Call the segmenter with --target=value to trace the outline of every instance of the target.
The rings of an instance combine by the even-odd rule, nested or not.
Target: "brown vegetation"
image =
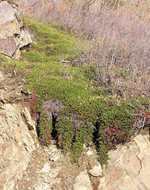
[[[59,29],[68,31],[74,35],[80,36],[84,47],[82,53],[78,52],[80,44],[76,45],[77,57],[73,62],[74,65],[79,64],[94,64],[95,74],[94,79],[102,86],[108,87],[116,91],[122,91],[122,93],[131,94],[136,96],[139,95],[149,96],[150,92],[150,59],[149,54],[150,48],[149,44],[150,38],[150,29],[148,15],[150,4],[148,1],[134,1],[130,2],[126,0],[103,0],[105,1],[91,0],[74,1],[68,0],[51,1],[44,0],[46,1],[31,1],[32,3],[28,6],[28,10],[32,13],[40,15],[40,17],[51,21],[62,23],[62,25],[59,25]],[[43,7],[40,11],[39,7]]]

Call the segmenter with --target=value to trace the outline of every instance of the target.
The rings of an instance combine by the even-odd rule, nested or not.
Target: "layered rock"
[[[15,185],[15,182],[22,177],[22,173],[27,167],[30,161],[30,156],[31,158],[32,153],[36,148],[36,141],[33,140],[33,136],[35,136],[35,130],[29,131],[28,126],[29,124],[33,126],[34,128],[35,124],[31,117],[30,118],[29,110],[26,108],[21,109],[20,106],[16,105],[6,104],[1,104],[0,107],[0,161],[0,189],[3,190],[13,190]]]
[[[104,176],[100,179],[99,190],[140,190],[138,189],[146,190],[150,189],[150,166],[149,162],[150,158],[150,148],[149,135],[137,135],[133,140],[133,141],[125,145],[118,147],[118,149],[114,151],[110,151],[109,156],[110,158],[108,166],[103,168],[103,170]]]
[[[15,59],[19,59],[20,55],[20,48],[32,42],[31,37],[28,32],[24,29],[23,25],[23,21],[21,16],[17,8],[18,7],[13,4],[10,4],[6,1],[2,1],[0,4],[0,53],[1,53],[7,56],[11,57]]]

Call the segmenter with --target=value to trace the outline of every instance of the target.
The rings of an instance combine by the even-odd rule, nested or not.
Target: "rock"
[[[2,1],[0,4],[0,53],[1,53],[7,56],[15,59],[19,59],[20,56],[20,52],[19,48],[20,48],[27,45],[32,42],[30,34],[25,29],[21,29],[23,28],[23,21],[18,10],[16,6],[14,5],[9,4],[7,1]]]
[[[61,182],[61,178],[54,178],[53,180],[52,178],[52,183],[55,184],[60,184]]]
[[[51,167],[50,167],[49,163],[45,163],[45,164],[41,171],[39,172],[45,173],[46,172],[50,172]]]
[[[17,48],[12,57],[12,58],[17,59],[21,58],[20,57],[20,50],[21,49]],[[15,73],[14,73],[15,75],[17,74]]]
[[[117,150],[110,151],[109,154],[110,159],[108,164],[107,167],[104,167],[103,170],[104,177],[100,179],[100,183],[98,189],[99,190],[113,190],[111,189],[120,190],[133,190],[131,189],[137,190],[139,189],[146,190],[150,189],[150,179],[149,181],[150,173],[150,166],[149,162],[150,158],[150,144],[148,135],[138,135],[129,143],[125,145],[119,146],[118,146]]]
[[[1,28],[0,29],[0,37],[5,39],[6,38],[10,36],[14,36],[15,33],[16,37],[20,34],[20,25],[22,27],[23,25],[24,24],[19,24],[17,20],[16,19],[9,22],[7,22],[5,23],[0,25],[1,26],[3,27]],[[22,23],[22,21],[20,22]]]
[[[86,152],[88,157],[89,156],[90,156],[94,154],[92,150],[89,150]]]
[[[61,178],[57,178],[57,176],[61,170],[63,168],[55,165],[55,169],[51,162],[45,162],[43,168],[39,171],[35,172],[37,173],[36,179],[36,183],[33,184],[33,188],[31,189],[38,190],[44,189],[46,190],[50,190],[53,183],[54,184],[59,184],[61,182]],[[47,152],[46,153],[47,155]]]
[[[62,156],[60,150],[58,149],[57,148],[55,145],[51,145],[46,151],[50,152],[49,153],[49,160],[52,161],[57,162],[55,161],[60,160],[61,156]]]
[[[102,168],[99,162],[93,167],[93,168],[89,170],[89,173],[93,176],[95,177],[102,176]]]
[[[96,154],[97,156],[97,154],[96,150],[90,147],[85,146],[87,145],[82,145],[85,147],[83,147],[88,157],[93,156]]]
[[[101,177],[103,178],[100,178],[100,182],[98,188],[98,190],[105,190],[103,189],[108,190],[108,187],[106,187],[107,185],[106,184],[105,177]]]
[[[31,36],[27,30],[23,29],[22,31],[21,29],[20,36],[20,43],[19,48],[21,48],[31,43],[32,43],[32,41]]]
[[[10,56],[8,57],[13,57],[13,55],[17,49],[17,45],[16,44],[13,36],[10,36],[5,39],[0,38],[0,52],[4,54],[5,55]]]
[[[75,182],[73,186],[73,189],[76,190],[92,190],[91,182],[90,181],[87,171],[84,171],[80,172],[80,173],[75,180]]]
[[[51,190],[50,185],[46,183],[44,184],[40,184],[37,186],[35,186],[33,190]]]
[[[26,107],[21,110],[21,114],[24,118],[27,125],[30,130],[35,130],[35,122],[31,117],[31,116],[27,107]]]
[[[4,72],[0,71],[0,83],[4,81],[4,78],[3,73]]]
[[[1,9],[0,14],[0,25],[7,23],[5,22],[10,22],[14,20],[15,20],[15,16],[16,10],[14,9],[13,8],[7,1],[4,1],[0,3],[0,11]]]
[[[138,176],[137,177],[138,181],[142,183],[142,184],[146,187],[142,189],[150,189],[150,154],[148,155],[144,156],[146,157],[141,161],[141,169]]]
[[[14,180],[13,180],[9,181],[9,182],[6,187],[4,184],[4,190],[9,190],[7,189],[11,190],[12,189],[13,190],[15,185],[14,182],[15,184]]]
[[[17,180],[22,178],[23,172],[27,167],[30,161],[30,157],[32,153],[35,149],[36,145],[32,137],[29,132],[27,124],[26,124],[21,115],[21,110],[19,106],[15,105],[8,104],[4,104],[3,107],[5,108],[0,110],[0,163],[0,184],[2,184],[0,189],[10,190],[14,190],[14,185]]]

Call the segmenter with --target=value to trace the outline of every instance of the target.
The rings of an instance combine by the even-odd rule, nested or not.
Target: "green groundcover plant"
[[[94,63],[90,65],[78,64],[74,66],[71,63],[76,57],[74,48],[77,41],[79,45],[79,50],[82,55],[82,41],[78,42],[78,39],[63,31],[58,30],[58,24],[48,23],[42,24],[24,17],[24,22],[28,29],[34,36],[33,43],[30,48],[27,48],[26,51],[22,51],[22,59],[17,61],[5,59],[2,55],[0,59],[1,64],[7,71],[11,72],[15,69],[18,78],[21,76],[26,78],[28,84],[25,86],[25,90],[33,91],[32,98],[30,105],[32,114],[35,118],[35,113],[41,113],[38,123],[39,132],[39,136],[42,142],[49,145],[54,137],[52,134],[55,129],[55,138],[58,147],[62,149],[64,153],[69,152],[73,161],[77,161],[81,154],[83,149],[83,145],[96,147],[99,159],[102,164],[106,163],[108,159],[108,151],[114,148],[116,148],[117,144],[126,142],[130,137],[136,118],[134,114],[134,110],[131,104],[136,107],[137,101],[129,97],[128,98],[117,95],[112,89],[108,89],[101,86],[94,80]],[[57,115],[57,119],[51,118],[50,120],[47,113],[43,111],[43,103],[48,100],[54,100],[63,103],[64,107]],[[141,105],[149,101],[144,98],[136,97],[140,102]],[[80,125],[75,125],[75,121]],[[63,61],[67,58],[68,61]],[[74,119],[71,119],[73,115]]]

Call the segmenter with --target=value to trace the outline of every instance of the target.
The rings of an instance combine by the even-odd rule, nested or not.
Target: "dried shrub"
[[[137,134],[137,130],[139,135],[141,133],[144,127],[149,125],[150,123],[150,112],[147,112],[143,110],[139,111],[141,112],[136,116],[135,124],[134,122],[133,130],[130,132],[134,135],[136,135]]]

